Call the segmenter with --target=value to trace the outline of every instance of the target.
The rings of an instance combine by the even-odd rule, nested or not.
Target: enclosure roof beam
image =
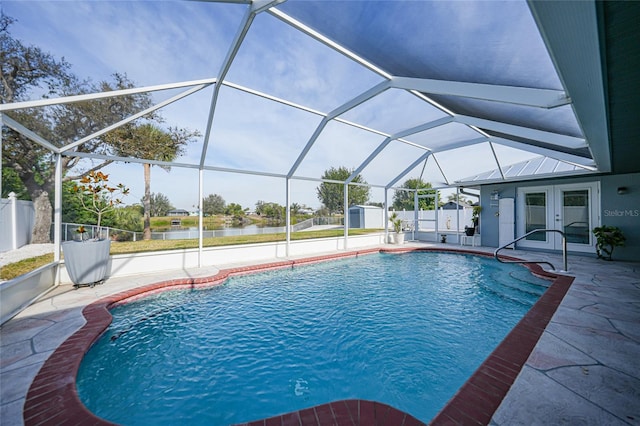
[[[329,113],[322,112],[303,105],[302,105],[274,96],[234,83],[227,81],[219,83],[225,86],[269,100],[316,115],[323,117],[323,118],[329,115],[336,115],[335,112],[337,109]],[[389,134],[345,119],[336,116],[332,119],[337,122],[385,137],[389,137]],[[397,137],[397,140],[403,143],[415,146],[419,145]],[[388,86],[389,82],[382,82],[379,86]]]
[[[390,86],[390,82],[386,80],[369,89],[347,102],[327,114],[327,119],[333,119],[339,116],[361,104],[383,92],[387,90]]]
[[[163,161],[148,159],[144,159],[133,157],[118,156],[85,152],[72,151],[70,152],[64,152],[60,155],[67,157],[74,157],[92,159],[108,160],[114,162],[118,161],[121,162],[141,164],[149,164],[164,167],[172,167],[196,169],[198,168],[198,164],[183,163],[179,163],[168,161]]]
[[[125,96],[143,93],[204,85],[205,87],[216,83],[217,79],[216,78],[205,79],[172,83],[167,84],[127,89],[115,90],[89,94],[77,95],[54,98],[50,98],[30,101],[0,104],[0,112],[29,108],[42,107],[54,105],[74,103],[116,97]]]
[[[490,148],[495,161],[498,168],[498,170],[502,178],[504,179],[505,175],[501,164],[496,153],[495,148],[490,139],[489,142],[489,146]]]
[[[251,9],[252,13],[257,14],[267,10],[274,6],[285,2],[287,0],[253,0],[251,3]]]
[[[208,86],[208,85],[203,84],[192,88],[191,88],[151,107],[137,113],[125,119],[111,125],[65,146],[61,150],[61,152],[67,151],[90,140],[100,136],[108,132],[144,116],[150,113],[190,95]]]
[[[329,121],[383,92],[389,88],[389,81],[383,81],[350,100],[327,114],[318,125],[313,134],[295,161],[286,177],[292,177],[322,132]]]
[[[268,177],[283,178],[287,177],[283,174],[281,174],[241,169],[228,168],[213,166],[206,166],[202,168],[197,164],[185,163],[180,163],[147,159],[99,154],[79,152],[75,152],[62,153],[63,156],[117,161],[130,163],[149,164],[165,167],[174,167],[192,169],[200,169],[219,172],[230,173],[254,175]]]
[[[392,187],[401,179],[412,170],[416,167],[422,162],[427,160],[427,158],[433,153],[430,151],[428,151],[423,154],[404,170],[385,186],[385,189],[389,189]]]
[[[485,129],[491,130],[520,137],[539,141],[567,148],[576,149],[588,147],[585,139],[566,135],[508,124],[475,117],[460,115],[456,115],[453,119],[457,122]]]
[[[335,115],[342,107],[337,108],[333,112],[326,113],[277,97],[234,83],[227,81],[219,83],[222,85],[269,100],[316,115],[320,116],[324,118],[330,115],[335,116],[332,121],[334,121],[378,135],[382,136],[386,138],[392,136],[387,133],[341,118]],[[423,146],[404,139],[396,134],[396,140],[402,143],[423,149]],[[389,82],[382,82],[370,90],[376,92],[376,88],[388,86]],[[449,122],[454,120],[450,119]],[[344,110],[341,114],[345,112]]]
[[[6,125],[27,138],[53,152],[57,154],[60,154],[60,149],[34,132],[28,129],[21,124],[12,119],[8,116],[4,114],[0,114],[2,123]]]
[[[553,108],[571,103],[570,99],[564,91],[544,89],[486,84],[415,78],[394,76],[391,80],[391,87],[402,89],[419,91],[424,93],[462,97],[492,101],[543,108]]]
[[[591,173],[583,171],[571,171],[547,173],[533,175],[508,177],[502,178],[494,178],[471,181],[465,181],[461,180],[455,181],[455,185],[464,186],[468,186],[472,185],[475,186],[500,183],[513,182],[520,182],[554,178],[572,176],[587,176],[593,174],[600,173],[600,171],[588,169]]]
[[[393,135],[386,137],[384,141],[355,169],[346,181],[348,183],[352,181],[359,174],[363,171],[365,167],[371,163],[386,147],[392,140],[400,139],[409,135],[418,133],[437,127],[447,124],[453,121],[453,117],[447,116],[404,130]],[[419,145],[411,144],[423,149],[429,149]]]
[[[296,103],[253,89],[228,81],[225,81],[220,84],[252,95],[253,95],[272,101],[291,107],[313,114],[320,116],[326,116],[326,114],[324,113],[306,106]]]
[[[514,141],[509,139],[498,137],[490,137],[491,142],[501,145],[533,153],[539,155],[578,165],[578,166],[586,168],[591,168],[596,166],[595,161],[592,159],[546,148],[527,144],[523,142]]]
[[[488,142],[490,138],[484,137],[477,138],[461,141],[451,143],[438,148],[433,148],[429,150],[434,153],[438,153],[460,148],[481,143]]]
[[[323,117],[323,118],[314,131],[314,132],[297,158],[287,174],[288,179],[292,177],[314,144],[317,139],[325,128],[329,121],[328,117]]]
[[[237,54],[257,14],[269,9],[273,5],[278,4],[282,0],[273,0],[269,1],[263,1],[252,3],[250,7],[245,14],[232,43],[222,64],[218,76],[218,81],[223,82],[229,70],[231,65]],[[205,162],[212,131],[213,121],[220,89],[220,84],[216,84],[212,94],[204,137],[203,147],[201,152],[200,167],[203,167]]]
[[[268,13],[272,15],[291,26],[343,55],[379,75],[387,79],[391,79],[392,75],[368,61],[341,45],[304,24],[276,8],[268,9]]]
[[[294,176],[289,179],[302,181],[319,182],[326,182],[331,183],[344,184],[344,181],[336,181],[319,178],[315,177],[301,176]],[[350,185],[358,186],[362,186],[374,188],[384,188],[383,185],[365,183],[355,183],[353,181]]]
[[[435,163],[439,170],[447,185],[451,185],[449,178],[447,176],[439,163],[438,159],[437,161],[437,157],[434,153],[433,158]]]

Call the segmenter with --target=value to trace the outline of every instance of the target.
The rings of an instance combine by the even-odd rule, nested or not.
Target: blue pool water
[[[76,381],[82,402],[94,413],[113,422],[130,425],[171,424],[225,425],[264,418],[340,399],[368,399],[388,404],[428,422],[507,334],[543,292],[548,282],[534,277],[522,266],[501,264],[492,259],[465,255],[415,252],[403,254],[379,254],[235,278],[224,285],[206,290],[165,292],[113,309],[113,324],[85,356]]]

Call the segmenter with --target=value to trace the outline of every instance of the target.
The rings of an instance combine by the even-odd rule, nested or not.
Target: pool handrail
[[[567,247],[566,236],[564,232],[556,229],[534,229],[508,243],[501,246],[494,251],[494,258],[500,262],[505,263],[537,264],[547,264],[555,271],[554,265],[547,261],[540,260],[538,261],[510,260],[504,260],[499,257],[498,252],[513,244],[527,237],[532,234],[540,232],[546,232],[544,233],[554,232],[559,233],[562,237],[562,246],[563,264],[564,268],[558,272],[568,272],[567,253]]]

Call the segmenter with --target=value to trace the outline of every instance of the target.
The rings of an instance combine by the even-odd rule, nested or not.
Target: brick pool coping
[[[471,250],[432,248],[374,248],[256,265],[224,269],[211,277],[174,279],[136,288],[103,298],[86,306],[82,312],[87,322],[83,326],[59,346],[45,362],[31,384],[25,402],[23,413],[25,425],[48,424],[83,424],[106,425],[114,424],[94,415],[80,401],[75,384],[78,370],[84,355],[110,325],[112,319],[109,308],[165,290],[204,288],[219,285],[231,277],[383,252],[390,253],[402,253],[416,251],[445,252],[490,256],[485,252]],[[507,393],[573,281],[573,277],[553,274],[545,271],[537,264],[529,264],[529,268],[534,275],[555,280],[540,298],[430,423],[434,425],[449,424],[487,424]],[[370,424],[409,425],[424,424],[408,414],[382,403],[362,400],[347,400],[334,402],[246,424],[251,426],[264,425],[323,425],[327,424],[346,425]],[[509,256],[500,256],[507,260],[520,260]]]

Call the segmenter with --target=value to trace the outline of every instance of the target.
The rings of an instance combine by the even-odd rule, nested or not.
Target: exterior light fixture
[[[628,193],[628,188],[626,187],[619,187],[617,188],[617,192],[619,195],[623,195]]]

